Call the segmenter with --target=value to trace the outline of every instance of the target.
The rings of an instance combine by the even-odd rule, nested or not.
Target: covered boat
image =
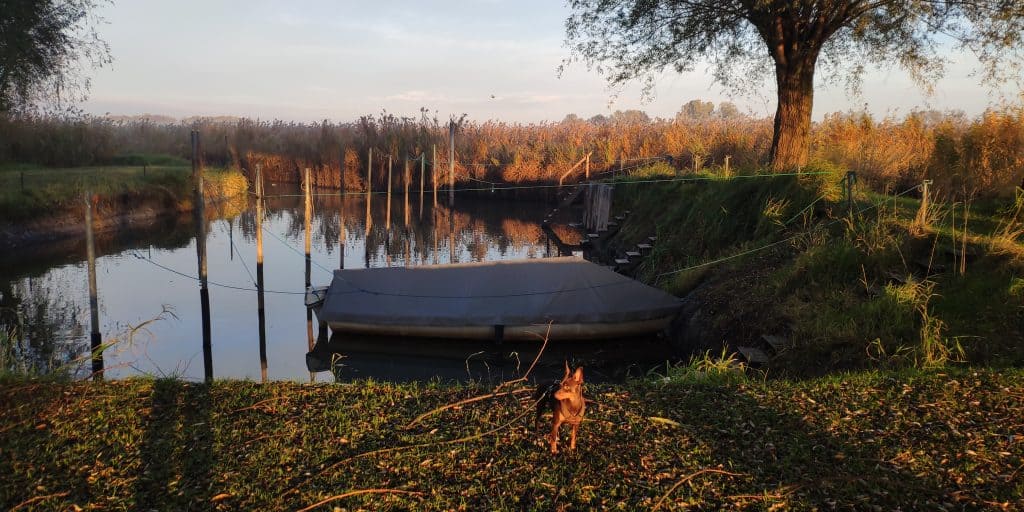
[[[666,328],[680,308],[680,300],[673,296],[600,266],[575,257],[550,258],[425,266],[335,270],[332,284],[326,289],[310,290],[306,302],[333,331],[388,335],[475,339],[535,340],[547,332],[550,323],[550,339],[593,339],[647,334]]]

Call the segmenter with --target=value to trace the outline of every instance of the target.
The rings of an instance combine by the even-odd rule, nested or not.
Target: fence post
[[[455,179],[454,175],[455,169],[455,136],[456,126],[454,120],[451,120],[449,124],[450,153],[449,156],[449,207],[452,207],[454,203],[454,193]]]
[[[433,196],[433,205],[436,210],[437,204],[438,180],[436,161],[436,143],[432,147],[432,159],[431,172],[432,176]]]
[[[854,188],[856,181],[856,171],[848,171],[846,177],[846,191],[848,211],[848,215],[851,222],[854,220]]]
[[[730,174],[730,160],[731,156],[729,155],[725,155],[724,160],[724,172],[725,176],[729,176]]]
[[[368,237],[372,224],[371,207],[372,195],[372,170],[373,152],[371,147],[368,151],[367,180],[366,185],[366,202],[365,225],[365,233]]]
[[[420,182],[419,207],[419,220],[422,221],[423,214],[423,210],[425,182],[425,154],[421,153],[420,158],[421,163]]]
[[[264,190],[261,164],[256,164],[255,176],[256,200],[256,272],[258,299],[258,327],[261,376],[261,382],[267,382],[268,374],[266,339],[266,327],[264,281],[264,260],[262,227]]]
[[[85,218],[89,300],[91,326],[90,337],[91,357],[93,376],[94,380],[103,380],[103,374],[104,364],[102,352],[102,341],[99,329],[98,294],[97,284],[92,211],[92,193],[87,191],[85,195]]]
[[[196,243],[199,272],[201,308],[202,314],[202,326],[204,366],[204,378],[206,382],[212,382],[213,378],[212,357],[211,320],[207,273],[207,259],[205,219],[205,202],[203,178],[203,167],[200,160],[200,138],[198,130],[192,130],[191,135],[192,161],[192,169],[194,184],[194,213],[196,225]]]
[[[311,190],[312,185],[309,167],[304,169],[304,219],[305,241],[305,288],[308,293],[311,288],[311,219],[312,215]],[[306,310],[307,332],[308,349],[312,352],[314,345],[314,339],[312,323],[313,312],[311,308],[307,307]],[[310,382],[315,382],[315,373],[310,371]]]

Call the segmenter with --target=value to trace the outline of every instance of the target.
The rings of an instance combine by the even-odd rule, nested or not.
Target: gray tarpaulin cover
[[[680,306],[679,300],[673,296],[595,264],[573,257],[552,258],[428,266],[337,270],[318,315],[321,321],[428,326],[478,326],[543,324],[551,321],[557,324],[584,323],[612,323],[660,318],[673,314]]]

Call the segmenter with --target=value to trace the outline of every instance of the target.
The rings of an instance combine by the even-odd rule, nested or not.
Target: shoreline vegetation
[[[110,509],[310,510],[549,510],[812,509],[835,508],[902,510],[1017,509],[1024,494],[1024,425],[1024,374],[1019,370],[960,369],[863,372],[796,381],[760,378],[690,365],[621,385],[588,385],[585,396],[590,400],[577,451],[551,456],[543,445],[544,426],[534,429],[532,401],[514,385],[492,400],[467,400],[490,391],[479,387],[428,383],[400,385],[368,381],[343,386],[219,381],[209,384],[144,379],[67,383],[12,380],[1,381],[0,449],[4,483],[0,488],[0,507],[19,510]],[[417,416],[434,412],[410,425]]]

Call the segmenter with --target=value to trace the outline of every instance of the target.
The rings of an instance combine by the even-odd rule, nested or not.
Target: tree
[[[685,103],[675,117],[679,122],[706,120],[712,116],[715,107],[713,102],[705,102],[699,99],[695,99]]]
[[[984,80],[994,84],[1008,77],[1020,81],[1024,27],[1024,2],[1014,0],[568,0],[573,12],[566,21],[567,44],[571,53],[562,66],[579,60],[603,74],[613,87],[642,78],[649,92],[657,75],[669,67],[679,72],[692,71],[694,62],[709,60],[715,81],[741,91],[760,83],[772,69],[764,63],[773,63],[778,99],[770,158],[773,169],[780,170],[801,166],[807,163],[816,67],[824,64],[826,81],[845,81],[848,87],[857,92],[866,65],[902,67],[925,91],[944,72],[944,52],[951,48],[973,52],[980,62]]]
[[[93,13],[104,0],[0,0],[0,107],[0,113],[26,111],[47,102],[60,109],[64,100],[76,101],[84,98],[89,86],[89,79],[82,74],[83,66],[100,67],[111,62],[109,47],[99,36],[96,27],[103,21]]]

